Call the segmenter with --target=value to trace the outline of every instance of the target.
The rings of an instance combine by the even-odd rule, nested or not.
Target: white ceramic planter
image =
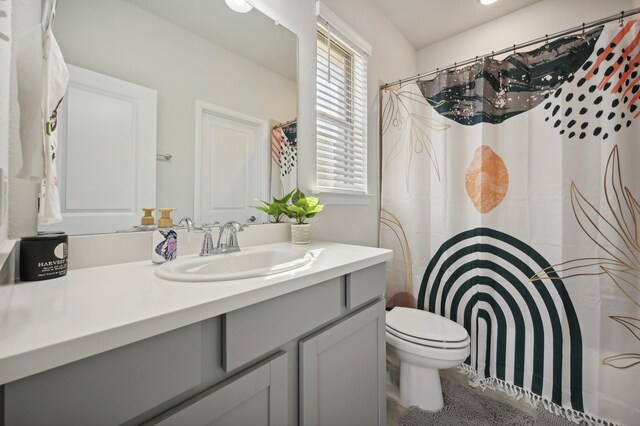
[[[310,243],[310,224],[307,223],[303,224],[291,224],[291,242],[294,244],[306,244]]]

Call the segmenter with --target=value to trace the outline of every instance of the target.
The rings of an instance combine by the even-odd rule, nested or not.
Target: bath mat
[[[562,426],[574,425],[569,421],[552,414],[543,409],[537,411],[537,419],[526,413],[508,405],[478,393],[467,386],[448,379],[442,378],[442,385],[445,407],[437,412],[427,412],[416,407],[410,407],[400,421],[400,426],[511,426],[515,425]]]

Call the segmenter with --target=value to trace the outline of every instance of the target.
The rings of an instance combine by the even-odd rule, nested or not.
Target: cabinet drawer
[[[353,309],[378,298],[384,295],[386,282],[386,263],[381,263],[365,269],[351,273],[346,276],[346,304],[349,309]]]
[[[260,303],[228,313],[223,316],[223,367],[228,372],[284,344],[341,315],[341,286],[342,278],[336,278],[331,280]]]
[[[5,385],[5,425],[48,425],[110,425],[121,424],[200,384],[202,380],[202,369],[205,362],[202,357],[202,323],[197,323],[38,374]]]
[[[287,353],[280,352],[272,357],[199,394],[143,425],[148,426],[154,425],[171,426],[226,425],[283,426],[287,424],[288,407],[287,378]]]

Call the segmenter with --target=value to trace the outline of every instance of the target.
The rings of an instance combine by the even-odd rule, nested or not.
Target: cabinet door
[[[360,311],[300,342],[300,422],[302,426],[317,426],[330,425],[335,426],[384,425],[386,421],[385,376],[385,316],[384,301],[380,301]]]
[[[287,353],[280,352],[271,358],[232,377],[224,382],[201,393],[145,424],[154,425],[199,426],[203,425],[220,426],[278,426],[287,424]]]

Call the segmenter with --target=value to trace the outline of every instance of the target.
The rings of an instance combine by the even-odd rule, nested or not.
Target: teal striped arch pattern
[[[480,378],[495,377],[546,398],[561,406],[568,401],[574,410],[584,411],[582,383],[583,367],[583,347],[581,330],[573,304],[561,279],[542,255],[530,246],[515,237],[490,228],[476,228],[461,233],[447,240],[437,251],[427,266],[418,295],[418,307],[444,316],[464,326],[471,337],[471,354],[465,362],[477,371]],[[551,279],[531,280],[535,272],[545,269]],[[567,376],[569,384],[562,382]]]

